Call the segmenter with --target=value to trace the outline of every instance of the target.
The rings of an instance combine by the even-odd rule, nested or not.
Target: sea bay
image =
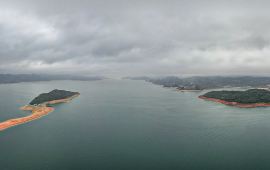
[[[270,108],[258,108],[246,109],[227,106],[198,99],[197,96],[205,92],[180,92],[142,81],[105,79],[100,81],[55,81],[11,84],[0,84],[0,106],[1,110],[0,117],[1,121],[30,114],[17,109],[26,104],[39,94],[44,92],[48,92],[54,89],[77,91],[82,94],[69,103],[55,105],[55,111],[37,120],[5,130],[0,132],[0,157],[1,169],[13,170],[46,169],[151,169],[266,169],[270,168],[268,157],[270,153],[270,123]]]

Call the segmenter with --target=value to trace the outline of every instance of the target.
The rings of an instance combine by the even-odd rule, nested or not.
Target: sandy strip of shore
[[[20,108],[20,110],[27,111],[31,111],[32,113],[31,115],[19,118],[11,119],[7,120],[3,122],[0,122],[0,131],[2,131],[8,128],[25,123],[41,118],[41,117],[46,115],[54,110],[54,108],[46,106],[49,104],[65,103],[80,95],[78,94],[77,94],[73,96],[65,99],[54,100],[52,101],[46,102],[38,106],[27,105]]]
[[[218,99],[205,97],[206,96],[199,96],[199,98],[206,100],[215,102],[220,103],[227,105],[232,106],[243,108],[248,108],[263,107],[269,107],[270,105],[270,103],[259,103],[249,104],[245,104],[234,102],[230,102]]]
[[[0,123],[0,131],[4,130],[11,127],[25,123],[39,118],[43,116],[48,114],[48,113],[53,111],[55,109],[51,107],[41,106],[25,106],[19,109],[23,110],[32,111],[32,113],[31,115],[19,118],[11,119],[8,120]]]

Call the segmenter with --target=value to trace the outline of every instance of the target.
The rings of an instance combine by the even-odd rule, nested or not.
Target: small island
[[[32,100],[29,104],[32,105],[43,105],[59,103],[68,101],[73,98],[78,96],[79,94],[78,92],[74,92],[62,90],[61,90],[56,89],[48,93],[43,93],[38,96]]]
[[[43,93],[38,96],[32,100],[29,104],[20,108],[21,110],[26,111],[31,111],[32,113],[31,115],[19,118],[11,119],[0,123],[0,131],[21,124],[37,119],[45,115],[46,115],[54,110],[54,108],[49,106],[51,105],[59,103],[63,103],[68,102],[74,98],[80,95],[80,93],[78,92],[73,92],[62,90],[60,90],[56,89],[48,93]]]
[[[244,108],[264,107],[270,106],[270,91],[263,89],[248,89],[250,90],[242,91],[212,91],[200,96],[199,97],[199,98],[224,104],[227,105],[239,107]]]

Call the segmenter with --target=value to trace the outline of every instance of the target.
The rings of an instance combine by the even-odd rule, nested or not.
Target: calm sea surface
[[[239,170],[265,170],[270,169],[270,108],[241,109],[205,101],[196,98],[202,93],[194,92],[179,92],[141,81],[123,80],[104,80],[91,82],[69,81],[58,81],[11,84],[0,85],[0,121],[29,114],[18,110],[19,107],[26,104],[40,93],[50,91],[56,88],[80,92],[81,96],[66,104],[60,104],[55,107],[55,111],[40,119],[0,132],[0,170],[97,170],[101,169],[116,170],[156,170],[161,169],[166,170],[177,169],[204,170],[221,169],[228,170],[232,169]]]

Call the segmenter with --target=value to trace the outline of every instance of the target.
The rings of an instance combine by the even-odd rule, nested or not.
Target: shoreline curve
[[[223,105],[233,106],[241,108],[249,108],[264,107],[270,107],[270,103],[258,103],[246,104],[235,102],[231,102],[219,99],[214,98],[210,98],[200,95],[202,96],[197,97],[204,100],[211,101],[218,103],[225,104]]]
[[[33,114],[23,117],[10,119],[2,122],[0,122],[0,131],[2,131],[12,127],[15,126],[29,122],[40,118],[44,116],[53,111],[54,111],[54,108],[52,107],[46,106],[49,105],[61,103],[66,103],[70,101],[74,98],[80,95],[78,94],[75,95],[65,99],[54,100],[43,103],[40,105],[36,106],[30,105],[26,105],[20,108],[20,110],[27,111],[31,111],[32,113]]]

